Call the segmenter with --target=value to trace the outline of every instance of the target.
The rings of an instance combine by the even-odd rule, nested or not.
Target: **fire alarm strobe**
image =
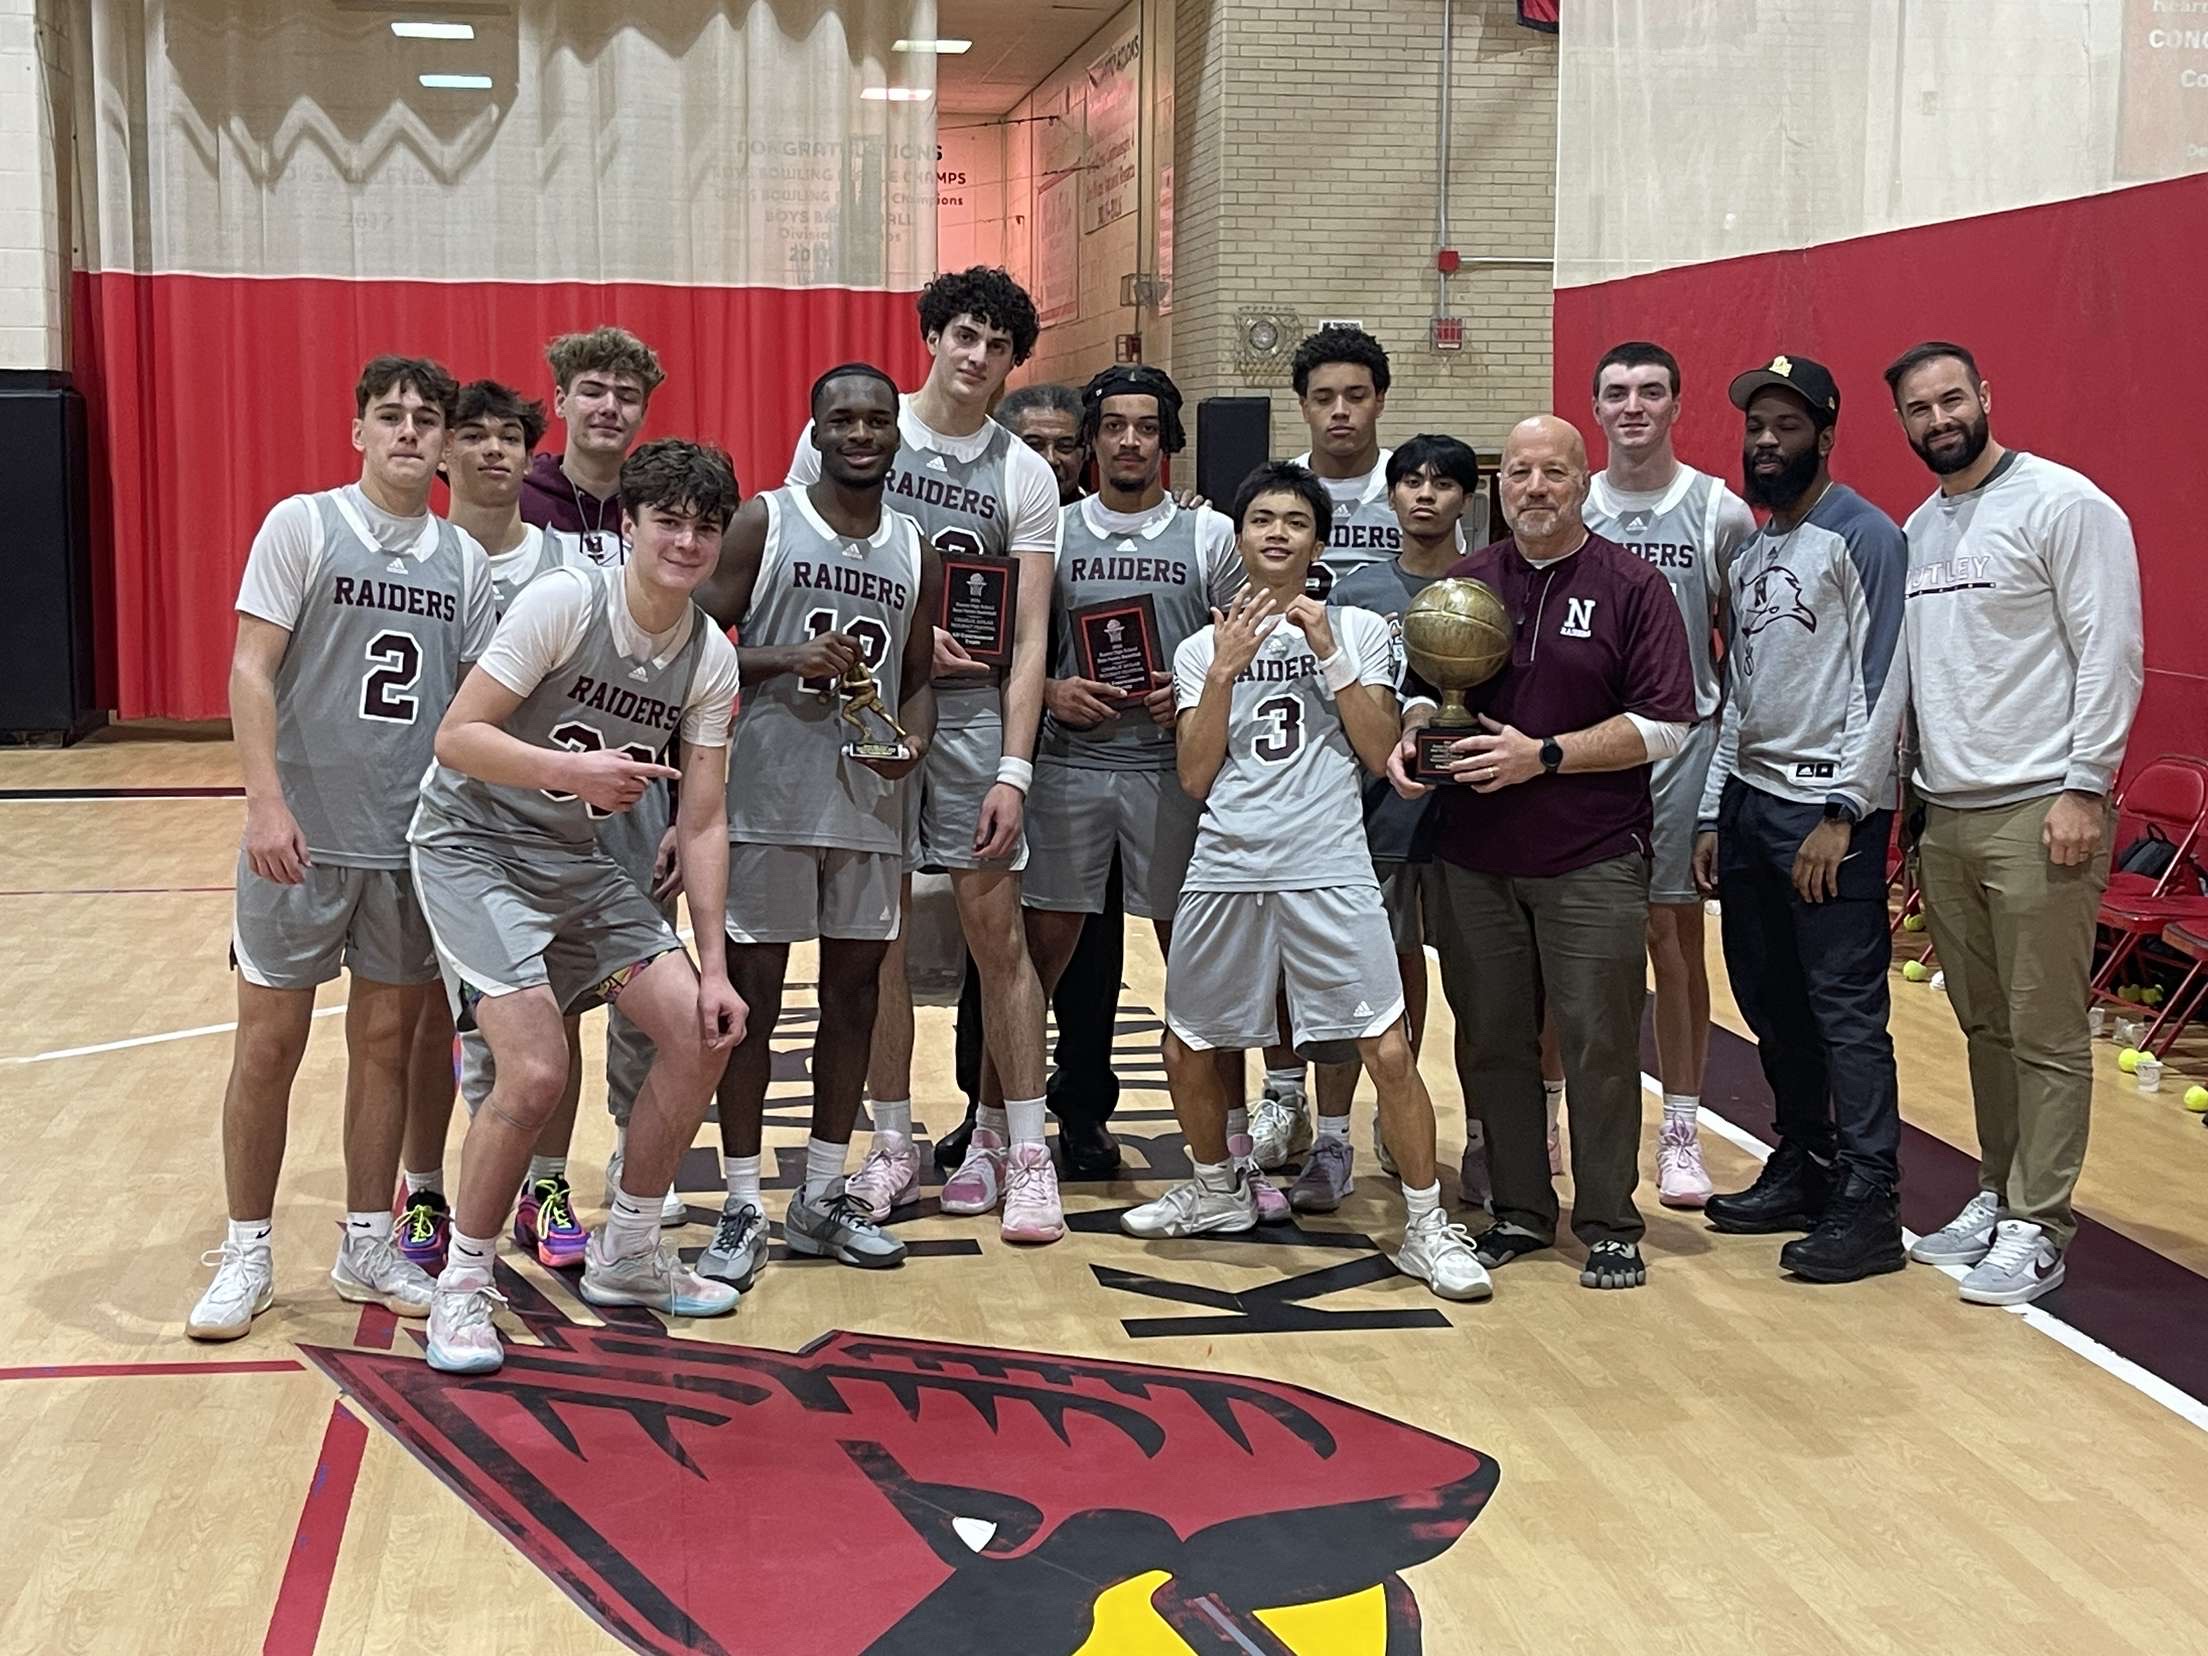
[[[1435,263],[1437,270],[1446,275],[1454,274],[1459,270],[1461,261],[1459,251],[1454,248],[1445,247],[1437,251]]]

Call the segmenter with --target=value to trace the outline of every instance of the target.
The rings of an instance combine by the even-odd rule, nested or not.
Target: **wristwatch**
[[[1539,753],[1540,762],[1545,774],[1553,775],[1557,773],[1563,761],[1564,753],[1559,741],[1553,736],[1542,741]]]

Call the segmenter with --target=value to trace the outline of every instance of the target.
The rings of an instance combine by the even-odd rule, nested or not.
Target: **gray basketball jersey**
[[[1063,508],[1063,540],[1053,598],[1054,645],[1057,677],[1078,676],[1081,669],[1071,611],[1093,603],[1150,595],[1157,625],[1160,668],[1169,672],[1180,643],[1210,622],[1210,607],[1223,594],[1216,592],[1204,532],[1209,518],[1214,537],[1225,522],[1216,513],[1180,510],[1169,498],[1154,522],[1134,532],[1100,529],[1094,514],[1101,511],[1092,498]],[[1037,750],[1043,757],[1084,768],[1165,770],[1175,763],[1174,733],[1138,707],[1087,731],[1065,728],[1046,715]],[[1239,564],[1228,588],[1240,585]]]
[[[1010,556],[1012,524],[1008,492],[1009,449],[1018,441],[1008,429],[992,422],[988,444],[973,458],[965,461],[936,449],[903,445],[891,467],[885,490],[884,504],[911,518],[939,554]],[[998,724],[1000,717],[1000,674],[936,680],[938,729]]]
[[[1719,479],[1682,465],[1668,489],[1651,505],[1618,496],[1602,473],[1593,478],[1582,516],[1589,529],[1615,541],[1657,567],[1666,576],[1684,620],[1695,685],[1697,718],[1709,718],[1719,707],[1720,690],[1712,648],[1712,613],[1725,584],[1719,542],[1725,490]]]
[[[1206,799],[1184,891],[1291,890],[1377,884],[1363,824],[1360,766],[1335,706],[1320,680],[1318,662],[1301,632],[1284,624],[1276,627],[1234,685],[1225,756]],[[1329,607],[1328,618],[1339,649],[1388,671],[1390,652],[1384,623],[1370,612]],[[1175,667],[1184,709],[1212,660],[1213,629],[1208,625],[1185,644]]]
[[[275,679],[276,763],[285,796],[315,861],[339,866],[397,868],[406,865],[406,832],[415,781],[431,761],[437,725],[458,687],[464,638],[466,569],[459,534],[443,519],[431,518],[415,551],[386,552],[341,490],[312,495],[321,534],[320,554]]]
[[[495,615],[502,618],[521,589],[543,571],[555,567],[581,565],[587,562],[568,540],[537,526],[529,525],[521,544],[509,552],[490,556],[488,560],[493,578]]]
[[[898,786],[842,754],[843,743],[861,734],[841,717],[842,699],[832,679],[803,680],[784,674],[747,685],[732,733],[728,817],[731,841],[894,852],[903,845]],[[885,507],[878,531],[867,541],[840,535],[821,518],[802,485],[765,494],[768,525],[758,576],[737,633],[747,647],[791,647],[828,630],[848,633],[858,640],[887,710],[894,715],[902,698],[902,656],[916,616],[922,557],[920,528],[911,517]],[[886,728],[870,717],[864,735],[886,737]]]
[[[1365,565],[1339,581],[1331,596],[1336,605],[1369,609],[1388,622],[1392,654],[1400,682],[1405,663],[1400,622],[1412,599],[1439,577],[1411,574],[1397,559],[1386,563]],[[1365,823],[1372,856],[1377,860],[1408,860],[1426,855],[1421,828],[1429,819],[1436,795],[1417,800],[1402,799],[1385,777],[1366,777],[1363,786]]]
[[[578,573],[596,586],[587,627],[576,649],[531,691],[502,726],[507,734],[531,746],[585,752],[613,748],[640,762],[661,762],[676,740],[696,669],[715,626],[693,603],[687,632],[665,657],[645,661],[624,655],[615,639],[610,605],[621,602],[622,568],[614,565]],[[540,850],[585,855],[594,848],[597,825],[610,816],[569,793],[487,783],[439,764],[424,778],[414,838],[425,843],[446,838],[489,840],[524,854]]]
[[[1402,548],[1401,526],[1391,503],[1384,475],[1393,450],[1382,447],[1373,470],[1360,479],[1322,478],[1333,504],[1331,524],[1318,565],[1328,571],[1327,587],[1354,568],[1394,559]],[[1311,455],[1307,452],[1291,462],[1308,467]]]

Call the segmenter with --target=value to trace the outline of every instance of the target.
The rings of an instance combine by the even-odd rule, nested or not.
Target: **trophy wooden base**
[[[854,740],[844,743],[841,751],[845,757],[856,761],[892,763],[905,761],[912,756],[910,747],[904,741],[876,740]]]
[[[1461,780],[1449,767],[1457,757],[1451,750],[1455,742],[1478,731],[1477,725],[1428,725],[1415,734],[1415,756],[1411,773],[1414,780],[1431,785],[1453,784]]]

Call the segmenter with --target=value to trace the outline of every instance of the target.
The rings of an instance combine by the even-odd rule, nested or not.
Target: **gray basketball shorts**
[[[1039,762],[1025,811],[1030,860],[1023,880],[1022,899],[1026,907],[1059,912],[1102,913],[1114,849],[1121,857],[1127,912],[1150,920],[1173,918],[1195,842],[1202,806],[1185,794],[1172,770],[1128,770],[1082,767],[1047,761]]]
[[[736,842],[731,844],[726,906],[726,935],[737,944],[784,944],[821,939],[889,941],[899,934],[902,857],[895,851],[867,851],[829,847]]]
[[[1439,872],[1433,863],[1375,859],[1374,867],[1397,956],[1420,954],[1429,935],[1425,917],[1439,900]]]
[[[1702,900],[1692,877],[1692,853],[1703,790],[1717,743],[1717,716],[1696,722],[1682,751],[1652,765],[1650,783],[1653,813],[1653,853],[1649,901],[1656,904],[1699,904]]]
[[[412,847],[416,884],[457,1018],[477,1001],[547,985],[565,1014],[604,1003],[609,986],[620,974],[682,947],[668,922],[643,892],[603,853],[514,858],[472,842],[448,841]]]
[[[256,875],[242,851],[238,857],[231,957],[234,967],[249,984],[276,990],[311,989],[348,971],[373,982],[406,985],[427,983],[438,977],[437,960],[410,870],[364,868],[322,864],[306,867],[301,885],[283,885]]]
[[[1360,884],[1292,892],[1184,891],[1176,911],[1165,985],[1165,1023],[1184,1044],[1197,1049],[1250,1050],[1277,1041],[1275,987],[1285,988],[1295,1046],[1381,1035],[1404,1014],[1404,998],[1389,921],[1376,885]]]
[[[989,869],[1018,871],[1026,866],[1029,852],[1024,832],[1008,860],[984,861],[974,853],[974,839],[984,797],[994,785],[1002,750],[1002,725],[992,722],[938,731],[921,767],[906,779],[906,855],[909,866],[917,870]]]

